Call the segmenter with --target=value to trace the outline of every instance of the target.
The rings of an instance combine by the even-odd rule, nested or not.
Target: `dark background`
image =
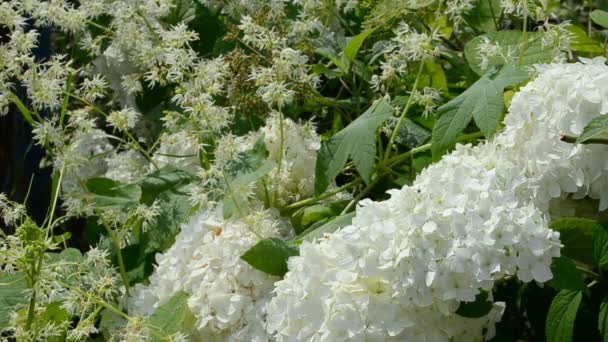
[[[6,194],[9,199],[22,203],[25,198],[31,181],[31,191],[26,205],[30,216],[39,222],[43,222],[49,203],[51,188],[51,168],[39,169],[39,163],[45,152],[42,148],[33,144],[31,128],[15,107],[11,106],[8,115],[0,117],[0,192]],[[40,35],[38,48],[34,52],[35,57],[41,62],[50,56],[52,52],[51,47],[50,30],[45,28],[38,28]],[[20,87],[18,81],[14,81],[15,91],[25,103],[24,89]],[[0,28],[0,43],[4,42],[8,32]],[[43,117],[47,114],[43,112],[41,113]]]

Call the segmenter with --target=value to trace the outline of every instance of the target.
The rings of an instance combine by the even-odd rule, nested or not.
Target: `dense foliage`
[[[34,143],[46,152],[39,165],[52,171],[51,193],[28,193],[22,204],[0,192],[0,329],[2,341],[539,341],[608,340],[608,225],[603,217],[608,205],[608,14],[604,1],[578,2],[490,0],[10,0],[0,3],[0,115],[17,115],[31,127]],[[49,202],[46,218],[37,220],[25,209],[34,196]],[[50,39],[53,54],[43,58],[37,51],[44,39]]]

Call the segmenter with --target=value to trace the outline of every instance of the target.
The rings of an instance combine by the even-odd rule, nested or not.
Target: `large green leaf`
[[[0,330],[6,327],[8,322],[11,311],[15,310],[16,306],[20,304],[25,304],[28,300],[24,293],[27,288],[27,283],[25,275],[19,272],[14,274],[6,274],[0,275]]]
[[[342,130],[322,144],[321,148],[318,153],[315,172],[315,193],[318,195],[323,193],[334,177],[338,175],[349,158],[353,160],[356,168],[365,182],[369,182],[374,169],[376,154],[376,131],[384,121],[388,119],[393,113],[393,109],[385,100],[381,99],[374,102],[368,110]]]
[[[192,330],[196,322],[196,318],[191,312],[188,306],[188,296],[185,292],[181,291],[173,296],[168,302],[158,308],[147,320],[147,325],[153,329],[164,337],[169,337],[177,332],[188,333]],[[152,341],[159,341],[158,337],[153,337]]]
[[[587,124],[583,130],[582,134],[577,138],[576,143],[583,143],[587,142],[591,139],[600,137],[605,136],[608,132],[608,115],[601,115],[593,119]]]
[[[603,49],[599,41],[593,39],[588,36],[584,29],[578,26],[570,25],[565,28],[571,33],[570,44],[570,48],[574,51],[579,52],[602,53]]]
[[[517,85],[527,80],[529,76],[525,70],[517,68],[510,64],[498,70],[493,68],[464,92],[439,108],[437,112],[438,118],[433,129],[432,138],[432,150],[433,158],[437,159],[454,146],[458,135],[464,130],[473,118],[486,137],[491,137],[495,132],[502,118],[504,111],[504,105],[503,92],[505,87]]]
[[[294,256],[299,254],[298,249],[289,243],[277,238],[268,238],[260,241],[241,256],[241,259],[245,261],[255,268],[269,274],[279,276],[283,276],[288,270],[287,262],[289,257]]]
[[[196,177],[188,172],[178,169],[171,165],[167,166],[148,174],[137,183],[141,187],[142,193],[140,202],[150,206],[158,197],[161,193],[171,193],[175,195],[185,195],[184,186],[195,181]]]
[[[580,290],[584,290],[586,286],[581,274],[572,260],[563,256],[562,257],[554,258],[551,267],[553,278],[547,283],[552,287],[559,290],[571,290],[575,291]]]
[[[608,12],[601,10],[593,10],[595,11],[591,12],[590,17],[592,21],[601,26],[605,28],[608,28]]]
[[[575,218],[562,218],[551,222],[549,226],[552,229],[559,232],[561,242],[564,246],[561,250],[562,254],[575,260],[591,265],[595,263],[593,251],[594,247],[594,235],[597,229],[603,229],[595,220],[573,217]]]
[[[577,313],[582,297],[582,291],[561,290],[552,301],[548,314],[546,322],[546,332],[547,342],[571,342]]]
[[[488,67],[506,64],[519,58],[520,45],[522,37],[522,31],[500,31],[496,32],[492,32],[474,38],[465,45],[464,53],[467,61],[472,70],[480,76],[485,73],[480,67],[481,58],[480,60],[479,46],[483,43],[486,37],[491,42],[499,45],[504,56],[510,56],[510,61],[505,61],[505,58],[498,56],[489,59]],[[538,32],[528,32],[522,56],[522,66],[530,65],[538,63],[549,62],[553,61],[553,47],[547,46],[543,47],[541,40],[542,34]]]
[[[87,189],[95,202],[95,206],[100,209],[111,209],[116,208],[127,212],[134,208],[139,202],[142,192],[140,186],[133,184],[125,184],[106,178],[92,178],[87,180],[86,185]]]

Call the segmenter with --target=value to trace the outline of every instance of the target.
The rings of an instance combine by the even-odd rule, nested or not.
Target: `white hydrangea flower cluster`
[[[188,303],[191,310],[197,319],[198,340],[207,341],[223,340],[240,341],[265,341],[269,339],[264,327],[264,308],[271,295],[273,285],[277,278],[255,269],[239,257],[263,238],[270,237],[287,238],[291,229],[284,229],[270,213],[261,211],[254,212],[242,219],[223,219],[221,204],[215,207],[204,209],[195,214],[179,233],[173,246],[163,254],[156,255],[158,266],[150,279],[150,285],[146,287],[138,286],[131,301],[130,311],[148,315],[179,291],[184,291],[190,295]]]
[[[500,174],[496,171],[493,145],[489,144],[474,148],[460,145],[457,150],[421,173],[414,184],[391,192],[392,198],[383,202],[363,201],[352,224],[317,244],[305,243],[300,250],[300,256],[289,260],[289,272],[276,288],[277,295],[268,306],[268,329],[276,334],[279,341],[293,339],[327,341],[366,340],[434,340],[479,341],[483,339],[483,327],[490,329],[501,316],[501,305],[497,304],[489,316],[478,319],[467,319],[454,314],[461,301],[473,301],[480,289],[491,290],[495,280],[517,273],[522,280],[546,281],[551,278],[550,266],[552,257],[559,256],[559,235],[547,229],[547,221],[539,210],[532,205],[522,203],[510,188],[504,188]]]
[[[561,136],[579,136],[587,124],[596,116],[608,114],[608,69],[603,58],[591,60],[582,59],[584,63],[543,65],[537,68],[540,74],[539,78],[525,86],[513,97],[509,112],[505,120],[505,131],[496,138],[494,143],[509,151],[508,158],[526,170],[530,183],[523,186],[531,189],[535,204],[545,211],[550,200],[565,194],[571,193],[575,199],[587,196],[600,200],[599,210],[608,209],[608,150],[602,145],[589,145],[573,144],[561,141]]]
[[[303,243],[299,256],[289,259],[289,271],[283,280],[276,284],[276,295],[267,306],[268,316],[267,328],[279,341],[306,340],[312,341],[377,340],[433,340],[474,341],[492,337],[494,324],[501,316],[501,303],[495,303],[494,308],[486,317],[471,320],[455,315],[460,301],[473,301],[480,289],[491,290],[495,281],[507,275],[516,275],[523,281],[545,282],[553,277],[550,268],[552,258],[560,255],[559,234],[549,229],[546,209],[551,198],[567,193],[583,196],[600,197],[601,207],[606,205],[604,182],[606,171],[606,146],[573,145],[560,140],[562,134],[578,135],[591,118],[608,113],[608,68],[602,58],[589,62],[563,65],[559,64],[538,67],[540,76],[515,95],[505,122],[507,128],[493,141],[473,147],[459,145],[456,150],[422,172],[413,184],[390,192],[392,197],[384,202],[363,201],[351,225],[315,244]]]

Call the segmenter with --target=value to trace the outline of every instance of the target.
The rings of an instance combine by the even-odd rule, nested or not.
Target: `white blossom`
[[[188,304],[197,321],[198,340],[205,341],[211,340],[250,341],[265,341],[270,339],[263,326],[264,306],[270,297],[273,284],[278,278],[255,269],[239,257],[264,237],[288,237],[290,227],[281,227],[273,216],[266,212],[257,211],[242,219],[224,219],[222,215],[222,205],[206,209],[203,209],[193,216],[188,223],[183,225],[174,245],[163,254],[158,254],[156,258],[158,265],[150,279],[150,285],[146,287],[138,287],[130,304],[131,311],[148,315],[179,291],[184,291],[190,295]]]

